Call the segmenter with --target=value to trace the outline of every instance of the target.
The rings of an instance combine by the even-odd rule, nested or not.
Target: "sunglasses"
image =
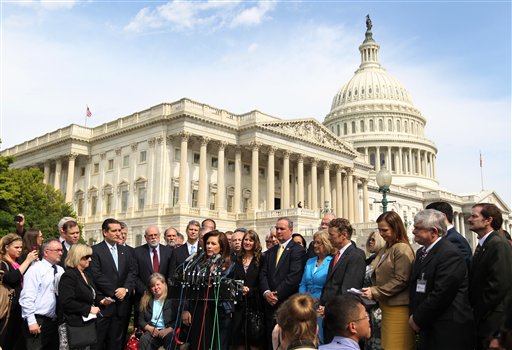
[[[87,255],[83,257],[82,256],[81,260],[88,260],[92,258],[92,255]]]

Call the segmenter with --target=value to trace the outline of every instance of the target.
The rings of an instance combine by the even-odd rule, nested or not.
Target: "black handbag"
[[[67,332],[68,344],[70,348],[77,348],[89,346],[97,344],[97,339],[96,322],[92,321],[85,324],[85,326],[80,326],[78,327],[74,326],[66,325]]]

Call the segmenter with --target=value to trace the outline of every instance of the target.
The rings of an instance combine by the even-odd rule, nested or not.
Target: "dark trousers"
[[[265,299],[264,304],[265,327],[265,332],[264,349],[267,350],[271,350],[273,349],[272,342],[272,332],[276,324],[275,316],[275,312],[277,308],[276,306],[271,306]]]
[[[24,325],[23,330],[26,342],[26,350],[59,350],[58,324],[56,319],[54,320],[44,316],[36,315],[36,320],[39,325],[41,329],[41,333],[34,335],[30,333],[27,324]]]
[[[158,349],[162,345],[165,349],[174,348],[171,345],[173,338],[174,332],[171,332],[166,336],[163,339],[158,337],[153,337],[150,332],[146,331],[140,338],[140,350],[149,350]]]
[[[124,335],[125,333],[125,317],[120,317],[116,315],[113,315],[109,317],[102,317],[98,318],[96,325],[97,325],[97,332],[98,342],[95,347],[95,350],[123,350],[125,343]]]

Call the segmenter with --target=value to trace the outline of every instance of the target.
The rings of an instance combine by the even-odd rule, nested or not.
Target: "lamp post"
[[[375,201],[375,203],[382,203],[383,207],[383,212],[387,212],[387,204],[395,201],[388,201],[387,199],[387,195],[390,191],[390,187],[392,180],[392,176],[390,172],[383,163],[380,170],[377,174],[376,177],[376,181],[379,187],[379,192],[382,192],[382,196],[383,196],[382,200],[379,202]]]

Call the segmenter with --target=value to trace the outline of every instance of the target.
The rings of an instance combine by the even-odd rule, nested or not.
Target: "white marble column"
[[[352,224],[354,221],[354,196],[353,175],[353,169],[349,168],[346,168],[347,173],[348,191],[348,219]]]
[[[342,206],[342,217],[348,219],[349,215],[349,211],[348,192],[348,176],[345,168],[345,174],[343,174],[342,183],[342,202],[343,202]],[[340,215],[341,215],[341,214],[337,214]]]
[[[413,167],[412,150],[410,147],[408,150],[408,167],[409,169],[408,174],[412,175],[413,173],[414,175]]]
[[[44,184],[48,184],[49,182],[50,173],[51,169],[50,167],[51,165],[50,161],[46,161],[44,164],[44,178],[43,182]]]
[[[282,209],[286,209],[290,208],[290,155],[289,151],[285,150],[283,150],[283,174],[282,181],[283,185],[282,198]]]
[[[311,209],[313,210],[317,210],[318,208],[318,195],[317,190],[318,192],[317,175],[317,163],[316,159],[312,159],[311,162],[311,186],[312,192],[311,205]]]
[[[344,203],[342,203],[343,199],[342,198],[342,166],[337,164],[336,169],[336,210],[335,214],[339,217],[342,216]]]
[[[460,216],[459,218],[460,228],[459,233],[465,237],[465,228],[464,215],[465,214],[461,213],[458,215]]]
[[[435,179],[437,178],[436,171],[436,156],[434,153],[433,160],[433,164],[432,162],[433,168],[433,178]]]
[[[297,166],[298,186],[298,202],[301,202],[302,206],[305,207],[304,204],[305,204],[304,199],[304,159],[302,154],[298,154]]]
[[[387,153],[386,166],[389,171],[392,172],[392,164],[391,147],[387,147]]]
[[[453,214],[454,218],[453,223],[455,228],[459,233],[460,231],[460,225],[459,218],[459,214],[458,212],[454,212]]]
[[[360,222],[359,213],[359,200],[358,183],[358,179],[354,174],[353,179],[353,189],[354,199],[353,203],[354,211],[354,223],[356,223]]]
[[[259,172],[259,149],[260,145],[254,141],[251,145],[252,151],[251,174],[251,204],[250,209],[255,210],[259,209],[259,198],[258,194],[259,188],[258,186],[259,182],[258,178]]]
[[[62,169],[62,161],[59,157],[56,161],[55,174],[53,187],[57,190],[60,190],[61,177]]]
[[[75,161],[78,155],[76,154],[71,154],[69,155],[68,156],[68,167],[66,185],[66,193],[65,200],[67,203],[71,203],[73,199],[73,191],[74,177],[75,165]]]
[[[274,204],[275,192],[275,152],[276,148],[272,146],[268,146],[268,151],[267,176],[267,210],[274,210],[275,208]]]
[[[218,141],[218,156],[217,179],[217,191],[216,210],[221,211],[225,210],[225,148],[227,143],[223,141]]]
[[[363,193],[363,222],[366,223],[368,222],[369,217],[368,188],[368,180],[366,179],[362,179]]]
[[[233,205],[233,209],[236,214],[240,213],[240,206],[242,198],[241,199],[242,194],[241,189],[241,181],[242,163],[241,158],[242,152],[241,148],[237,146],[235,149],[235,183]]]
[[[420,156],[420,150],[418,149],[415,151],[416,155],[416,174],[420,175],[421,173]]]
[[[381,165],[380,151],[380,147],[378,145],[376,148],[376,153],[375,160],[376,158],[375,170],[376,172],[380,171]]]
[[[182,131],[180,134],[181,139],[180,158],[179,183],[179,193],[178,204],[181,206],[188,206],[188,190],[189,186],[188,171],[188,141],[190,137],[189,133]]]
[[[398,150],[398,155],[399,153],[398,160],[399,158],[398,165],[398,174],[402,174],[404,173],[403,164],[403,158],[402,147],[399,147]]]
[[[331,209],[333,206],[333,204],[331,200],[331,196],[330,177],[330,165],[327,161],[324,164],[324,201],[329,203],[328,205]]]
[[[207,187],[208,189],[207,182],[207,147],[209,142],[209,138],[204,136],[200,138],[200,151],[199,168],[198,201],[198,207],[201,209],[206,209]]]

